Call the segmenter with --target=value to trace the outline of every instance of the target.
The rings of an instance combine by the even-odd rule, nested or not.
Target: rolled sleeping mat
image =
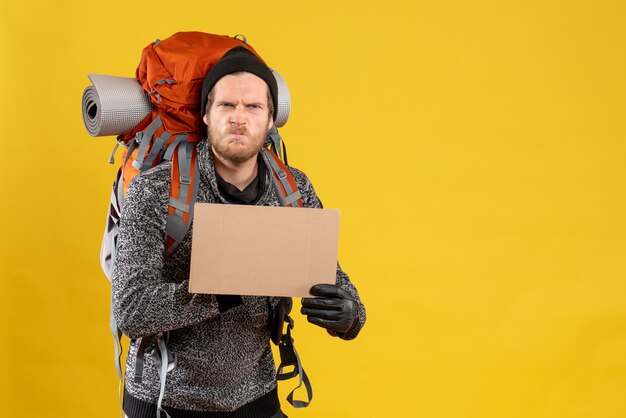
[[[83,121],[87,130],[91,136],[107,136],[112,135],[116,136],[133,129],[153,108],[149,96],[143,89],[139,82],[134,78],[121,77],[96,74],[88,74],[93,85],[86,88],[83,95],[82,104]],[[285,125],[290,115],[290,93],[285,81],[279,73],[272,69],[278,85],[278,109],[275,124],[277,128]]]
[[[290,114],[290,110],[291,102],[290,93],[287,85],[285,81],[279,73],[273,69],[271,70],[277,82],[278,90],[278,98],[277,102],[278,108],[277,117],[275,123],[275,127],[281,127],[286,124]]]
[[[142,87],[135,78],[130,78],[96,74],[88,74],[93,85],[86,88],[83,93],[82,106],[83,120],[86,128],[91,136],[101,136],[118,135],[133,129],[153,108],[148,95],[143,91]]]

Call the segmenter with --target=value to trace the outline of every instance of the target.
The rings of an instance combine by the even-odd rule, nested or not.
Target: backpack
[[[200,91],[206,73],[227,51],[237,46],[243,46],[258,56],[242,35],[231,37],[198,32],[179,32],[162,41],[157,40],[144,48],[135,77],[147,95],[153,108],[130,130],[119,133],[113,155],[118,145],[126,147],[122,155],[122,162],[113,185],[100,257],[104,273],[110,280],[115,257],[115,249],[125,194],[131,180],[138,174],[165,161],[172,161],[170,199],[166,227],[165,259],[171,256],[185,237],[192,219],[199,178],[197,166],[197,144],[205,135],[205,127],[200,117]],[[295,407],[307,407],[312,398],[311,385],[293,345],[291,332],[295,323],[289,315],[292,305],[292,298],[281,298],[270,324],[272,342],[278,346],[281,360],[276,377],[279,381],[299,376],[299,383],[286,398]],[[281,109],[285,102],[279,99],[278,116],[265,141],[270,157],[273,183],[282,206],[302,207],[302,199],[296,183],[287,166],[286,148],[275,126],[283,126],[288,117],[289,96],[284,82],[274,70],[279,87],[279,97],[286,96],[287,109]],[[176,366],[176,356],[167,349],[167,333],[140,338],[134,379],[141,382],[144,355],[151,354],[159,371],[161,386],[156,413],[170,417],[161,406],[167,373]],[[110,323],[115,342],[115,359],[121,392],[123,376],[121,365],[122,346],[121,341],[122,334],[111,311]],[[96,113],[93,108],[85,104],[88,87],[83,98],[83,116],[87,128]],[[304,384],[307,392],[308,401],[293,400],[293,393]],[[284,370],[293,367],[291,371]]]

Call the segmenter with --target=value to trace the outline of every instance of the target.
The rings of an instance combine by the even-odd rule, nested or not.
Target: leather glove
[[[301,314],[306,315],[309,322],[327,329],[332,335],[339,334],[346,334],[356,325],[358,317],[358,311],[357,304],[349,292],[336,285],[326,284],[313,285],[309,292],[318,298],[303,298],[302,303]]]

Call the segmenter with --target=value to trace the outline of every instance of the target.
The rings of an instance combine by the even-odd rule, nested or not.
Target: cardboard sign
[[[194,207],[193,236],[189,292],[194,293],[305,297],[309,295],[310,287],[321,282],[335,284],[340,210],[197,203]]]

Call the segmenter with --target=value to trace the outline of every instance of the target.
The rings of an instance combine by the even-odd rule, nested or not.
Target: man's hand
[[[326,284],[318,284],[311,288],[310,293],[318,298],[303,298],[302,303],[301,314],[306,315],[309,322],[327,329],[332,335],[339,334],[344,334],[351,330],[357,320],[357,305],[349,292],[336,285]]]

